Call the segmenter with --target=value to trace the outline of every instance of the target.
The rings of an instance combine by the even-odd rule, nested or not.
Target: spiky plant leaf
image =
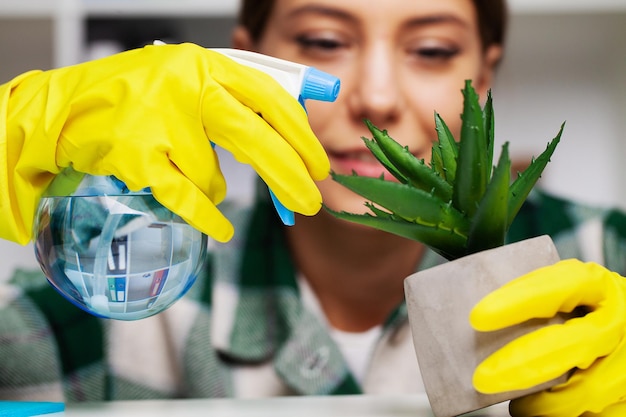
[[[471,225],[467,247],[467,252],[472,253],[477,252],[495,247],[501,245],[505,238],[506,232],[508,228],[506,223],[502,221],[494,221],[494,219],[504,219],[508,218],[508,204],[510,177],[511,163],[508,152],[508,143],[505,143],[502,148],[500,159],[477,210]]]
[[[447,125],[438,113],[435,113],[435,123],[438,140],[432,147],[432,154],[431,165],[433,169],[439,173],[441,177],[445,179],[450,185],[454,185],[457,167],[458,149],[458,145],[455,140]]]
[[[342,175],[331,173],[333,180],[382,207],[392,211],[394,215],[404,220],[426,226],[443,228],[447,230],[456,229],[466,234],[469,229],[469,223],[463,214],[459,212],[444,201],[425,191],[408,185],[384,180],[383,178],[363,177],[356,175]]]
[[[463,91],[464,102],[456,177],[456,185],[454,189],[453,202],[454,206],[471,217],[477,209],[480,200],[484,194],[489,179],[488,173],[491,169],[492,161],[487,161],[488,151],[488,146],[485,134],[483,114],[479,104],[479,97],[471,86],[471,82],[467,81]]]
[[[402,175],[412,186],[432,193],[439,198],[447,201],[452,197],[453,187],[448,183],[421,160],[416,158],[409,150],[402,146],[390,137],[387,132],[379,129],[369,121],[365,122],[373,136],[373,140],[377,143],[389,162],[393,164],[395,170],[399,171]]]
[[[407,184],[409,180],[405,175],[400,172],[384,153],[379,145],[375,140],[362,137],[362,139],[366,146],[379,162],[384,166],[386,170],[402,183]]]
[[[540,156],[533,160],[529,166],[521,173],[518,176],[511,186],[510,190],[507,228],[511,225],[516,215],[530,192],[538,180],[554,152],[559,142],[565,126],[563,122],[557,135],[548,145],[546,149]]]
[[[504,144],[497,166],[493,169],[494,137],[494,113],[490,91],[484,107],[480,108],[478,96],[468,80],[463,91],[464,101],[460,141],[457,143],[442,118],[435,112],[437,141],[433,142],[430,167],[389,136],[385,130],[381,130],[368,121],[367,125],[374,138],[364,140],[374,155],[401,183],[387,181],[383,178],[374,178],[332,174],[333,179],[370,201],[366,205],[372,213],[356,214],[327,210],[339,218],[387,231],[425,244],[448,259],[453,259],[482,250],[503,245],[508,228],[549,161],[560,140],[564,125],[542,154],[511,184],[510,177],[511,163],[508,152],[508,144]]]
[[[495,142],[494,135],[495,137],[495,123],[493,111],[493,103],[491,91],[489,90],[487,94],[487,99],[484,107],[483,114],[483,121],[484,125],[485,137],[487,141],[487,160],[488,164],[487,168],[488,170],[487,175],[488,179],[491,175],[491,161],[493,161],[494,150]]]
[[[464,247],[467,237],[459,233],[455,230],[448,230],[440,228],[413,223],[396,217],[388,213],[379,212],[380,214],[375,216],[370,214],[355,214],[351,213],[334,211],[326,207],[326,210],[338,218],[395,234],[402,237],[422,242],[429,242],[428,246],[447,259],[454,259],[463,256],[465,253]]]

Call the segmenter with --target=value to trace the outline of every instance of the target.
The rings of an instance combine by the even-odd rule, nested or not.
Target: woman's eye
[[[447,47],[426,47],[422,48],[418,48],[411,53],[415,54],[419,58],[423,60],[438,61],[447,61],[456,56],[461,51],[457,48]]]
[[[331,52],[337,50],[343,46],[344,46],[339,40],[330,38],[319,37],[301,36],[297,36],[296,39],[296,43],[304,50],[317,50],[327,52]]]

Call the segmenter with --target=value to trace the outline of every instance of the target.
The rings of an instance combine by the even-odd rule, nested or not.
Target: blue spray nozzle
[[[340,80],[336,77],[310,66],[305,73],[300,96],[303,100],[310,99],[330,102],[335,101],[339,93],[340,87]]]

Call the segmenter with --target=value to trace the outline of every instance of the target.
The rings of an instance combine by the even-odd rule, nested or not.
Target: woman
[[[68,401],[149,398],[286,395],[291,394],[407,393],[423,391],[415,359],[403,301],[403,279],[413,272],[441,261],[420,244],[338,220],[319,208],[319,196],[310,178],[315,179],[324,202],[335,210],[363,211],[363,200],[325,177],[329,166],[295,106],[275,91],[264,90],[271,82],[188,46],[152,47],[66,70],[59,74],[84,75],[91,82],[58,93],[69,97],[58,107],[76,109],[74,100],[94,89],[93,78],[138,74],[150,82],[108,100],[125,110],[94,120],[87,114],[58,111],[50,120],[62,119],[54,158],[36,169],[23,169],[22,190],[35,202],[38,194],[27,186],[38,183],[41,189],[59,168],[60,161],[92,174],[113,174],[134,187],[151,186],[158,200],[202,230],[227,244],[215,244],[202,274],[188,296],[160,315],[137,322],[102,322],[64,302],[38,273],[18,272],[12,284],[24,288],[24,295],[9,292],[0,309],[0,319],[7,325],[0,347],[15,360],[0,365],[0,392],[3,397],[61,399]],[[470,79],[484,97],[502,52],[506,16],[503,1],[427,0],[358,1],[304,0],[244,1],[233,39],[235,46],[311,65],[342,78],[342,90],[337,103],[307,103],[310,126],[330,159],[330,168],[338,172],[377,176],[383,171],[366,150],[359,137],[366,134],[364,117],[387,130],[419,157],[427,157],[434,134],[433,111],[439,111],[454,133],[459,131],[463,80]],[[290,198],[290,207],[301,213],[293,227],[282,227],[262,189],[254,207],[221,204],[220,211],[233,222],[235,234],[214,206],[224,195],[222,179],[204,136],[188,126],[202,126],[187,115],[173,118],[185,133],[178,142],[152,144],[164,136],[168,118],[195,109],[195,82],[203,96],[222,87],[268,121],[258,128],[279,147],[287,143],[285,163],[269,173],[255,166],[261,175],[275,176],[281,200]],[[267,153],[252,140],[258,129],[231,131],[232,123],[219,124],[209,112],[201,113],[205,131],[212,140],[230,145],[237,157]],[[116,130],[127,119],[144,129],[155,106],[146,105],[148,91],[157,104],[191,102],[192,108],[172,106],[163,122],[151,124],[150,137],[128,144],[128,132]],[[148,176],[139,163],[130,169],[114,162],[99,164],[92,155],[125,155],[132,148],[162,164],[168,174]],[[530,397],[530,403],[513,410],[520,415],[560,415],[543,400]],[[73,134],[104,120],[117,128],[84,143],[85,138]],[[189,83],[180,88],[178,78],[145,77],[143,71],[157,62]],[[248,120],[257,120],[221,95],[212,95],[215,111],[223,104]],[[618,395],[576,410],[601,409],[618,400]],[[544,232],[541,225],[524,229],[518,238]],[[570,236],[571,223],[552,231],[554,236]],[[540,201],[545,212],[559,202],[546,198]],[[16,82],[10,90],[18,93],[30,85]],[[29,227],[27,207],[22,212],[22,228]],[[54,87],[57,78],[50,77],[39,84]],[[525,220],[538,219],[530,205]],[[24,134],[24,151],[9,154],[25,155],[29,134]],[[267,130],[267,124],[279,131],[279,139]],[[20,123],[20,132],[30,132],[28,123]],[[167,158],[155,150],[167,148]],[[97,89],[96,99],[106,94]],[[272,100],[264,104],[263,93]]]
[[[494,68],[501,55],[505,16],[502,2],[479,2],[450,0],[436,3],[399,1],[391,3],[374,2],[366,7],[359,0],[338,3],[331,1],[302,2],[290,1],[268,2],[266,20],[254,14],[258,4],[244,3],[240,20],[248,27],[240,26],[234,32],[234,46],[314,66],[339,77],[342,82],[341,93],[336,103],[309,102],[309,123],[329,156],[332,170],[346,175],[354,171],[361,175],[380,176],[384,171],[359,138],[369,133],[362,122],[365,118],[386,129],[418,157],[428,159],[435,130],[433,112],[436,108],[454,132],[459,132],[462,106],[460,87],[466,79],[472,79],[477,90],[484,96],[491,82]],[[423,254],[423,247],[400,238],[342,222],[323,211],[316,216],[299,218],[296,226],[287,230],[289,244],[300,270],[318,296],[325,315],[333,327],[351,332],[367,330],[382,323],[403,299],[403,278],[414,271]],[[318,183],[325,204],[336,210],[364,212],[363,198],[353,194],[330,179]]]

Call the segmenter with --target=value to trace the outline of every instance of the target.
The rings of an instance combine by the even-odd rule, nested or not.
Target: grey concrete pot
[[[565,381],[565,377],[527,390],[485,395],[478,392],[471,385],[474,368],[488,356],[506,343],[547,323],[562,321],[560,317],[547,320],[535,320],[495,332],[477,332],[472,329],[468,320],[471,309],[481,298],[510,280],[540,267],[558,262],[559,257],[551,239],[547,235],[467,256],[409,276],[405,281],[405,291],[410,324],[417,357],[430,404],[436,417],[451,417],[545,389],[559,382]]]

